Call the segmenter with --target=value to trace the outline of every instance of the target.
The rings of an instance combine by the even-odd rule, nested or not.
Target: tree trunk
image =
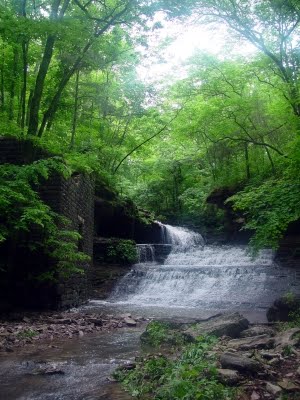
[[[43,58],[40,66],[35,85],[30,105],[28,127],[28,134],[32,135],[36,135],[38,130],[40,105],[41,101],[46,77],[52,57],[55,40],[55,35],[50,35],[47,39],[44,52]]]
[[[249,156],[248,147],[248,143],[245,143],[244,146],[245,154],[246,170],[246,174],[247,180],[249,180],[251,176],[250,171]]]
[[[75,88],[75,94],[74,109],[73,113],[72,130],[71,137],[70,148],[73,148],[75,139],[77,123],[78,113],[78,101],[79,83],[79,78],[80,72],[78,69],[76,73]]]
[[[27,80],[28,58],[28,52],[29,44],[28,40],[24,39],[23,39],[21,44],[22,48],[22,52],[23,72],[23,84],[21,94],[21,107],[20,126],[22,130],[23,130],[25,126],[26,110],[26,102],[27,84]],[[23,0],[21,6],[21,14],[25,19],[26,17],[26,6],[27,0]]]
[[[56,40],[56,36],[52,34],[47,37],[43,55],[41,63],[39,69],[30,105],[28,127],[28,134],[33,135],[37,135],[39,122],[39,115],[40,107],[45,81],[49,68],[50,63],[52,58],[55,40]],[[54,4],[52,8],[51,17],[50,15],[51,20],[56,20],[58,15],[58,11],[61,1],[62,0],[55,0]]]
[[[11,80],[10,87],[10,96],[9,105],[8,116],[9,120],[13,120],[14,118],[14,104],[16,88],[17,77],[18,63],[18,52],[16,48],[14,48],[13,51],[13,64]]]
[[[1,73],[0,80],[0,98],[1,104],[0,102],[1,110],[4,111],[5,105],[5,96],[4,79],[4,47],[2,50],[2,59],[0,69],[0,75]]]

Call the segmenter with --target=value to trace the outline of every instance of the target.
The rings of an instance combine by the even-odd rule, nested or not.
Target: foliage
[[[151,321],[147,326],[146,330],[141,336],[141,340],[143,344],[149,345],[153,347],[157,347],[162,345],[166,345],[181,346],[185,343],[189,341],[187,337],[183,334],[171,328],[170,324],[158,321]]]
[[[4,164],[0,166],[0,213],[1,217],[0,228],[0,241],[3,242],[10,240],[15,242],[21,246],[27,246],[33,252],[42,250],[53,259],[54,263],[53,269],[34,277],[43,280],[53,280],[59,277],[68,276],[75,272],[82,272],[82,270],[75,265],[79,261],[87,261],[88,257],[83,253],[77,251],[77,245],[80,235],[75,231],[68,229],[70,223],[67,219],[56,213],[47,205],[42,201],[38,194],[38,187],[50,177],[50,175],[55,173],[68,175],[68,170],[62,160],[56,156],[48,159],[36,161],[31,164],[18,166],[19,165]],[[28,235],[31,235],[31,240],[28,242]]]
[[[134,264],[137,260],[137,251],[136,244],[133,240],[117,239],[110,239],[107,251],[108,258],[110,262],[125,264]]]
[[[255,230],[255,235],[250,242],[255,250],[264,247],[271,247],[275,249],[278,247],[278,242],[285,232],[289,224],[300,218],[299,204],[300,200],[300,183],[299,178],[293,179],[288,176],[273,178],[269,179],[257,186],[249,186],[244,190],[233,196],[228,200],[234,203],[234,208],[243,212],[247,219],[246,228]]]
[[[38,335],[39,334],[35,331],[31,329],[26,329],[22,331],[17,333],[17,337],[20,339],[30,339]]]
[[[182,352],[177,358],[170,360],[161,355],[155,356],[151,356],[138,363],[135,369],[130,371],[122,370],[118,370],[113,374],[133,396],[141,399],[147,397],[159,400],[177,400],[182,399],[189,400],[204,399],[202,400],[229,399],[234,397],[234,390],[225,386],[218,382],[215,361],[208,353],[216,342],[215,338],[205,337],[200,337],[197,343],[191,344],[183,348]]]
[[[69,169],[96,175],[118,190],[121,196],[132,198],[141,209],[148,209],[160,219],[191,225],[208,233],[221,233],[224,225],[224,212],[206,204],[206,198],[216,187],[237,186],[244,188],[230,202],[247,216],[247,227],[256,232],[252,242],[255,249],[265,246],[276,247],[288,224],[298,218],[299,150],[299,6],[295,0],[266,2],[262,0],[253,2],[212,0],[150,1],[113,0],[109,2],[93,1],[48,1],[6,0],[0,7],[0,127],[2,134],[24,138],[31,136],[45,148],[64,157]],[[137,68],[147,57],[150,62],[149,48],[161,26],[172,20],[188,16],[207,24],[226,24],[231,36],[223,53],[218,56],[197,51],[185,64],[185,75],[175,82],[159,82],[158,87],[141,80]],[[48,224],[44,205],[35,201],[33,210],[28,206],[20,224],[27,225],[35,219],[42,230]],[[242,39],[249,42],[260,52],[249,56],[233,56],[230,50]],[[1,234],[4,239],[12,227],[2,224]],[[148,217],[140,214],[141,219],[148,223]],[[68,243],[67,254],[73,252]],[[18,190],[9,187],[18,196]],[[17,205],[25,201],[18,198]]]

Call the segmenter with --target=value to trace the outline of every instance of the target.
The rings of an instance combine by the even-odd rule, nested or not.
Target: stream
[[[138,264],[134,265],[130,272],[120,280],[109,299],[105,301],[92,301],[83,310],[100,311],[115,314],[130,312],[134,316],[139,315],[166,319],[191,321],[197,319],[202,319],[226,311],[240,311],[252,322],[265,322],[265,312],[277,297],[289,291],[299,293],[300,274],[297,270],[279,267],[273,260],[274,254],[268,250],[261,251],[255,259],[250,256],[246,246],[221,246],[205,245],[201,235],[183,228],[162,225],[162,241],[173,248],[164,263],[156,263],[155,248],[149,244],[139,246],[140,255]],[[94,400],[98,399],[113,400],[126,400],[130,397],[121,391],[118,386],[109,383],[108,378],[116,366],[133,359],[141,351],[139,340],[141,330],[137,328],[127,328],[109,333],[52,343],[39,349],[17,349],[14,353],[0,356],[0,400]],[[41,375],[35,372],[44,365],[53,365],[62,369],[65,374]]]

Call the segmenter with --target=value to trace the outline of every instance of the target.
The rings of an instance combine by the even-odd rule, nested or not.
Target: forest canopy
[[[251,242],[255,248],[270,246],[275,248],[290,223],[299,219],[300,189],[299,184],[300,144],[299,133],[300,104],[299,81],[300,46],[300,6],[298,0],[185,0],[181,1],[145,0],[0,0],[0,127],[2,135],[30,138],[52,152],[64,157],[69,169],[94,173],[119,191],[120,195],[131,198],[140,206],[154,212],[157,217],[196,226],[201,229],[213,224],[217,230],[222,227],[222,213],[207,204],[206,199],[214,189],[229,186],[235,194],[227,202],[245,218],[246,226],[256,232]],[[183,72],[174,79],[165,75],[157,76],[156,85],[141,76],[139,69],[143,64],[150,65],[153,57],[163,63],[169,44],[177,41],[168,34],[159,42],[164,26],[179,25],[179,37],[189,25],[205,27],[212,33],[225,26],[228,37],[224,51],[218,53],[195,50],[193,55],[184,61]],[[1,180],[4,187],[11,174],[2,169]],[[233,51],[237,47],[246,48],[250,43],[254,52]]]

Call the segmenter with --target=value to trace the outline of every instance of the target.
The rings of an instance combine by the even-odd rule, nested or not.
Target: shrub
[[[114,239],[110,239],[107,251],[108,261],[111,262],[125,264],[134,264],[138,259],[136,244],[133,240]]]
[[[52,173],[58,173],[68,176],[68,171],[62,159],[58,157],[53,157],[48,159],[36,161],[28,165],[14,165],[6,164],[0,165],[0,243],[9,240],[16,243],[20,246],[27,247],[30,251],[41,250],[53,260],[53,268],[35,277],[41,280],[54,280],[59,276],[66,277],[74,273],[83,271],[77,267],[77,261],[86,261],[90,258],[83,253],[77,251],[77,243],[81,236],[76,232],[68,228],[71,222],[64,217],[56,213],[47,205],[42,201],[38,194],[38,187],[42,181],[47,180]],[[29,241],[28,240],[28,235],[34,232]]]

